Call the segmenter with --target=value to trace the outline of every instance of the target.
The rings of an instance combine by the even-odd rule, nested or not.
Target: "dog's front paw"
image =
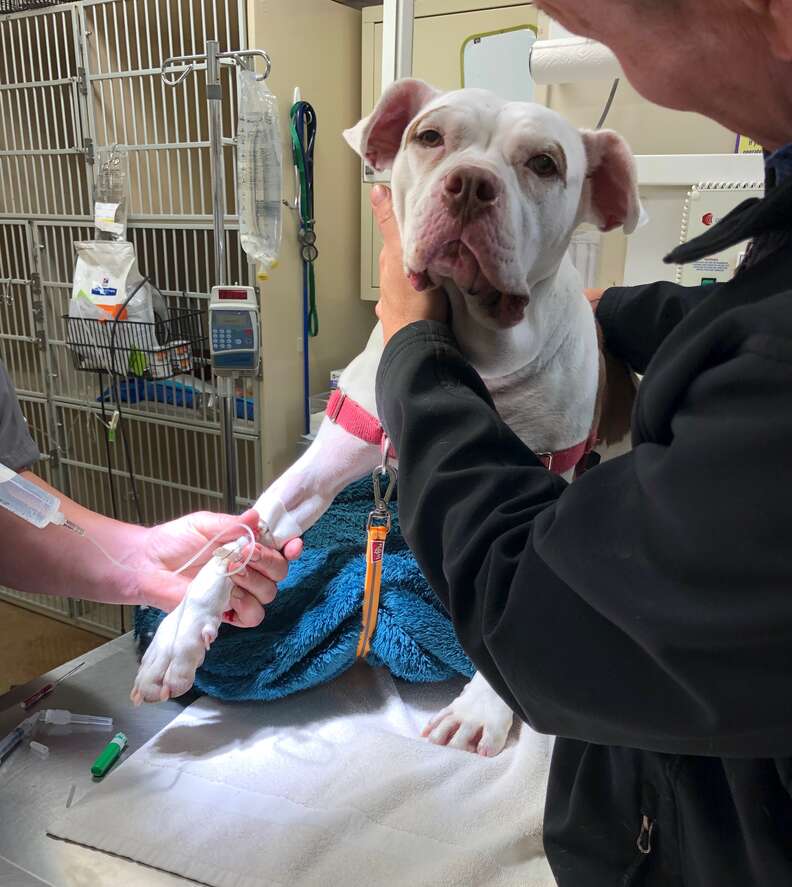
[[[476,673],[471,682],[467,684],[460,695],[448,706],[431,719],[421,733],[433,743],[473,752],[489,757],[499,754],[505,746],[513,720],[513,711],[501,699],[480,674]]]
[[[186,599],[162,621],[141,662],[131,696],[132,701],[137,705],[143,702],[160,702],[186,693],[193,685],[196,671],[203,662],[206,652],[216,637],[220,619]]]
[[[213,556],[192,580],[185,596],[177,608],[163,620],[142,660],[131,695],[132,700],[137,706],[143,702],[157,702],[182,695],[193,685],[197,668],[202,664],[206,652],[216,637],[222,616],[228,606],[232,584],[227,576],[225,559]]]

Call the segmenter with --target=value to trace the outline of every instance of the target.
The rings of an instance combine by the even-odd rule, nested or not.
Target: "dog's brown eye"
[[[416,137],[417,141],[426,147],[434,148],[443,144],[443,137],[438,131],[430,129],[419,133]]]
[[[530,158],[525,165],[532,170],[537,175],[542,178],[546,178],[554,176],[558,174],[558,169],[555,161],[549,154],[540,154]]]

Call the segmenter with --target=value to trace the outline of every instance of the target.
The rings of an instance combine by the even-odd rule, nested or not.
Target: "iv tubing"
[[[209,549],[223,536],[227,535],[228,529],[219,532],[202,546],[203,547],[178,569],[171,571],[175,576],[188,569]],[[109,560],[120,569],[137,574],[139,569],[132,568],[116,560],[96,539],[72,525],[70,529],[76,529],[90,542]],[[240,573],[247,567],[255,550],[256,539],[252,529],[244,524],[238,524],[248,535],[253,546],[248,554],[235,569],[227,573],[227,577],[231,577]]]

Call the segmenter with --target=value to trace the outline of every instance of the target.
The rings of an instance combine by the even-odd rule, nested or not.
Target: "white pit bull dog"
[[[507,102],[486,91],[469,88],[444,94],[417,80],[402,80],[387,89],[372,114],[344,134],[350,145],[376,169],[392,168],[393,203],[402,237],[406,272],[417,289],[441,285],[451,301],[453,331],[461,347],[486,384],[502,417],[531,449],[546,456],[552,470],[568,474],[588,448],[597,417],[601,370],[595,323],[579,278],[566,253],[573,230],[584,220],[605,231],[621,226],[629,233],[636,227],[640,211],[633,160],[626,143],[613,131],[580,132],[554,112],[536,104]],[[339,390],[311,448],[261,495],[255,506],[267,530],[264,540],[278,548],[309,529],[346,485],[370,473],[381,460],[374,385],[384,340],[378,323],[366,347],[341,375]],[[141,664],[132,695],[134,702],[157,701],[187,692],[228,607],[231,582],[225,578],[228,563],[216,557],[197,575],[181,605],[163,621]],[[458,698],[432,720],[423,733],[435,742],[494,756],[504,747],[513,713],[478,674]]]

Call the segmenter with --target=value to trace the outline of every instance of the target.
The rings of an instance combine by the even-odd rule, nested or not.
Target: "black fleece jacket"
[[[704,236],[673,253],[682,262],[749,235],[778,245],[725,284],[689,289],[666,283],[608,290],[597,311],[609,348],[644,375],[633,417],[633,451],[594,468],[572,485],[549,473],[499,418],[483,383],[461,354],[448,326],[416,322],[395,335],[383,353],[377,380],[378,411],[400,457],[399,507],[402,530],[428,580],[447,607],[464,648],[494,688],[534,730],[558,735],[547,797],[544,843],[560,887],[610,887],[622,884],[765,887],[792,883],[792,349],[792,179],[761,201],[748,201]]]

